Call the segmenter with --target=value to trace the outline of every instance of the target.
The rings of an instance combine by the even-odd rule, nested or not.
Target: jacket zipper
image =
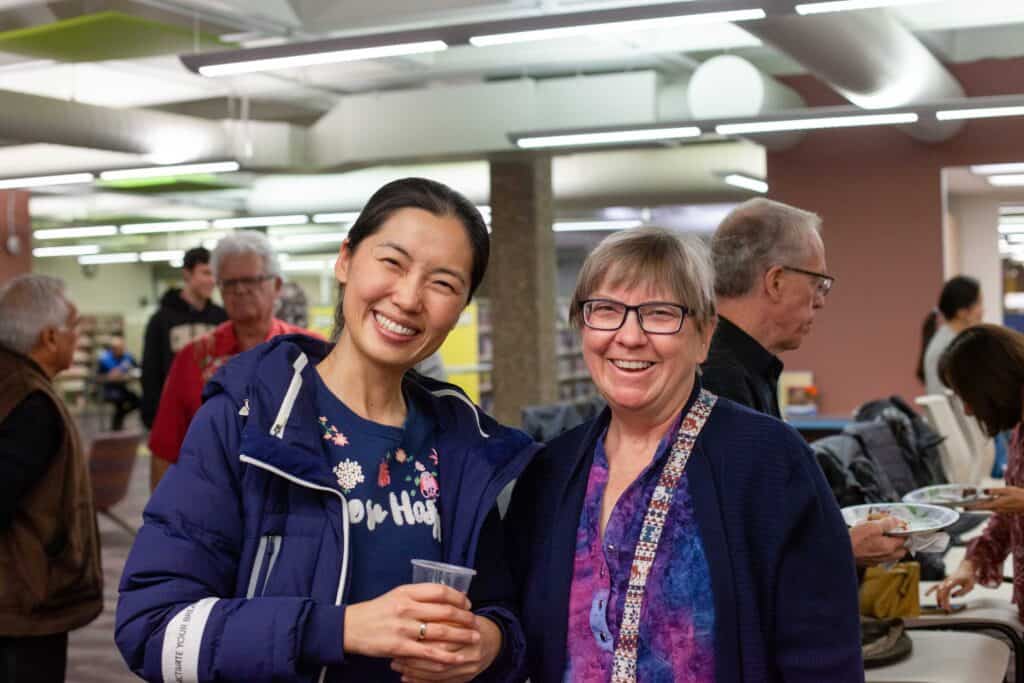
[[[342,601],[346,583],[349,558],[349,520],[347,500],[340,491],[324,486],[317,485],[296,477],[268,464],[240,453],[240,461],[272,473],[283,478],[292,483],[309,489],[331,493],[337,496],[341,500],[343,529],[343,545],[341,569],[334,605],[339,606]],[[327,667],[323,666],[318,679],[319,683],[323,683],[326,676]]]

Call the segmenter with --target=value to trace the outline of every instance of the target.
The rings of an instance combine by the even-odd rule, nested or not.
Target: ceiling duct
[[[881,109],[963,98],[965,94],[960,84],[922,43],[890,13],[883,10],[873,10],[804,16],[773,16],[761,21],[744,23],[745,30],[786,53],[819,79],[856,105],[866,109]],[[962,124],[931,120],[907,126],[905,130],[914,138],[929,142],[943,141],[954,135]]]
[[[777,111],[791,110],[803,108],[805,104],[799,94],[761,71],[747,60],[733,55],[721,55],[703,62],[694,72],[688,84],[687,99],[690,112],[694,119],[756,118]],[[804,134],[796,132],[766,135],[746,136],[771,150],[781,150],[794,145],[801,140]]]
[[[140,155],[151,163],[168,164],[206,160],[237,159],[248,166],[269,167],[292,167],[304,161],[295,157],[295,150],[303,148],[297,128],[286,123],[217,121],[144,109],[105,107],[9,91],[0,90],[0,139],[30,143],[47,143]]]

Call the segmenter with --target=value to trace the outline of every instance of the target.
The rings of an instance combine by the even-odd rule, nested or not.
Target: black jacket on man
[[[784,366],[779,358],[766,349],[761,344],[739,327],[720,314],[711,343],[707,359],[701,366],[703,386],[715,394],[732,400],[762,413],[781,418],[778,396],[778,381]]]
[[[162,296],[159,310],[151,317],[146,327],[142,363],[142,384],[141,417],[146,427],[151,427],[156,415],[163,386],[175,354],[188,343],[205,334],[227,319],[224,309],[210,302],[201,310],[195,308],[182,298],[180,289],[170,289]]]

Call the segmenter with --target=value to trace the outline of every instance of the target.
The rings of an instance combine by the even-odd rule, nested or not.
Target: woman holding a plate
[[[518,482],[508,518],[513,575],[519,579],[521,619],[526,632],[529,677],[532,683],[658,681],[862,681],[857,585],[849,535],[831,491],[802,437],[783,423],[703,390],[697,369],[706,356],[716,317],[711,269],[705,246],[654,227],[623,231],[606,238],[585,260],[570,306],[570,317],[581,333],[584,358],[594,382],[609,406],[599,417],[551,441]]]
[[[942,380],[961,399],[968,414],[974,415],[989,435],[1012,429],[1006,473],[1006,487],[989,489],[984,492],[993,499],[970,505],[970,510],[989,510],[994,512],[981,536],[971,541],[964,559],[956,571],[932,590],[936,591],[939,605],[950,610],[950,598],[963,596],[971,591],[977,583],[994,588],[1003,582],[1003,563],[1011,552],[1014,559],[1013,600],[1024,618],[1024,465],[1021,421],[1024,416],[1024,336],[1001,326],[983,324],[966,329],[953,340],[939,361],[939,373]]]

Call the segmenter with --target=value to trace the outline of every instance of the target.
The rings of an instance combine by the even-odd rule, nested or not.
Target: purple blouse
[[[614,653],[635,548],[647,506],[680,424],[678,419],[662,439],[652,462],[624,492],[611,512],[602,543],[599,529],[602,498],[609,475],[603,435],[597,442],[578,528],[570,598],[565,683],[606,683],[611,677]],[[687,473],[682,474],[647,583],[640,623],[637,668],[637,683],[673,682],[704,683],[714,681],[714,606],[709,570],[688,489]]]

